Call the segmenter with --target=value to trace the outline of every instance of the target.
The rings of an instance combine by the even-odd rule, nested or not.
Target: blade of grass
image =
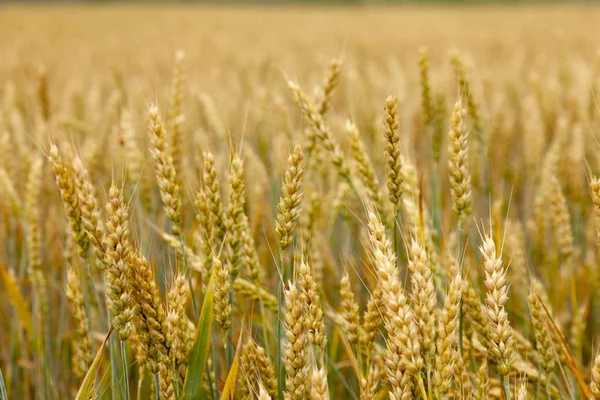
[[[211,330],[213,319],[213,305],[214,277],[211,276],[203,302],[197,328],[197,337],[191,352],[182,395],[180,400],[186,400],[199,399],[201,396],[201,385],[210,345]]]
[[[239,366],[239,362],[242,339],[241,333],[237,345],[235,354],[234,359],[228,373],[226,380],[221,397],[221,400],[232,400],[234,397],[235,389],[237,378]]]
[[[76,396],[75,400],[86,400],[94,397],[92,393],[97,372],[103,355],[103,351],[107,342],[108,341],[113,330],[113,327],[111,326],[96,355],[90,367],[87,372]]]

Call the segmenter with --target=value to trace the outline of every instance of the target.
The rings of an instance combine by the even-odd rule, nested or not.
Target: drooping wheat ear
[[[440,314],[437,329],[438,336],[437,341],[437,348],[436,363],[434,375],[434,380],[437,392],[441,399],[445,397],[452,389],[452,383],[456,360],[456,356],[461,357],[458,353],[458,316],[462,296],[462,292],[464,285],[460,273],[455,275],[450,284],[444,302],[444,307]]]
[[[279,241],[280,251],[283,252],[291,245],[296,224],[300,216],[300,206],[304,195],[302,188],[304,169],[304,154],[301,147],[298,144],[288,159],[288,170],[286,171],[283,179],[282,192],[277,208],[276,233]]]
[[[339,59],[333,59],[329,65],[329,73],[322,86],[322,96],[320,101],[318,105],[318,111],[320,115],[324,116],[329,109],[331,104],[331,100],[333,97],[334,91],[338,85],[341,71],[341,63]]]
[[[558,246],[558,250],[560,255],[564,260],[568,260],[571,256],[573,252],[573,236],[571,228],[571,221],[567,201],[561,189],[559,181],[555,176],[551,176],[548,181],[547,191],[547,202],[549,203],[550,219],[553,230],[555,241]]]
[[[106,206],[107,216],[106,226],[107,230],[103,245],[106,259],[105,281],[107,305],[112,314],[112,323],[121,341],[127,340],[131,332],[130,322],[136,312],[131,297],[130,269],[133,246],[131,241],[128,214],[128,206],[125,204],[121,190],[113,184],[109,190],[109,200]]]
[[[400,154],[400,136],[398,131],[397,100],[396,96],[390,96],[386,99],[385,106],[385,111],[384,122],[386,171],[387,185],[389,192],[389,196],[390,200],[394,206],[396,214],[400,207],[400,202],[402,195],[402,174],[401,172],[402,166]]]
[[[300,107],[303,115],[310,124],[316,139],[324,148],[329,153],[332,162],[338,173],[342,178],[351,182],[350,170],[347,164],[343,154],[338,144],[334,139],[329,127],[313,102],[300,88],[298,85],[292,82],[288,82],[288,85],[291,90],[296,102]]]
[[[67,275],[66,296],[69,301],[75,324],[75,337],[72,342],[73,346],[73,372],[78,379],[83,379],[92,361],[92,346],[89,337],[89,330],[90,322],[85,311],[82,284],[80,277],[77,272],[76,268],[68,268]]]
[[[592,201],[593,201],[595,219],[596,229],[596,242],[597,246],[600,246],[600,180],[596,176],[592,176],[589,185],[591,192]]]
[[[502,258],[497,256],[495,243],[490,235],[486,235],[483,239],[483,243],[480,247],[484,260],[487,315],[488,315],[490,342],[489,355],[497,366],[498,370],[502,376],[508,376],[512,369],[515,359],[512,331],[504,305],[508,299],[508,293],[509,287],[506,281],[506,270],[502,264]]]
[[[169,356],[174,368],[178,372],[181,379],[185,379],[188,361],[188,357],[193,345],[193,341],[188,338],[193,337],[194,326],[191,322],[186,313],[186,308],[189,297],[189,287],[186,275],[180,273],[176,277],[167,295],[167,325],[168,329],[167,342],[170,351]]]
[[[296,287],[292,282],[288,282],[284,288],[284,292],[287,309],[285,312],[285,330],[287,341],[284,345],[284,362],[286,373],[284,397],[287,400],[302,400],[309,397],[310,389],[309,381],[307,381],[309,369],[306,347],[308,341],[307,332],[302,309],[302,301],[299,293]]]
[[[242,295],[249,298],[262,301],[264,307],[265,307],[273,312],[277,312],[278,308],[278,303],[277,298],[267,291],[261,287],[251,282],[240,277],[238,277],[233,284],[233,288],[235,292],[238,292]]]
[[[395,257],[386,255],[376,248],[373,253],[377,267],[378,282],[381,287],[385,313],[384,324],[388,334],[385,358],[385,368],[390,389],[390,398],[399,400],[411,395],[414,389],[415,378],[421,368],[420,349],[418,329],[414,321],[414,314],[405,295],[398,277],[398,272],[395,265]]]
[[[56,182],[59,189],[69,224],[73,235],[79,247],[80,256],[85,258],[89,245],[89,238],[83,227],[81,211],[79,200],[75,187],[74,176],[72,169],[65,165],[60,156],[58,149],[55,144],[51,144],[49,152],[49,157],[53,170]]]
[[[120,131],[127,162],[127,181],[131,184],[136,184],[143,172],[144,157],[137,140],[136,132],[133,123],[132,111],[126,107],[121,113],[120,124]]]
[[[600,353],[598,353],[595,358],[592,366],[591,377],[590,392],[594,399],[600,399]]]
[[[435,111],[432,103],[431,92],[429,77],[429,56],[427,48],[421,48],[419,51],[420,55],[419,60],[420,82],[423,118],[426,127],[430,130],[433,126]]]
[[[243,162],[237,154],[232,157],[228,179],[230,192],[225,217],[225,227],[227,231],[225,238],[225,258],[231,273],[232,278],[235,279],[238,275],[243,262],[242,245],[243,226],[245,217],[244,210],[246,193],[244,179],[244,169]]]
[[[228,267],[221,262],[217,256],[213,252],[212,261],[213,271],[215,283],[214,298],[213,309],[214,307],[215,320],[222,329],[225,336],[231,325],[231,304],[229,294],[231,288],[230,271]]]
[[[479,137],[482,133],[482,124],[478,108],[476,103],[468,80],[465,73],[464,66],[459,55],[456,53],[451,55],[451,63],[453,64],[461,92],[467,101],[467,108],[469,115],[473,121],[474,129]]]
[[[149,131],[152,145],[150,152],[155,161],[155,173],[158,183],[160,194],[164,207],[167,216],[171,222],[172,231],[176,235],[181,234],[182,208],[182,203],[180,189],[171,150],[167,142],[167,134],[160,116],[157,105],[151,105],[148,112],[149,122]]]
[[[419,244],[417,240],[413,240],[409,253],[410,257],[408,266],[411,273],[411,287],[412,291],[411,298],[415,316],[415,322],[418,328],[421,347],[421,353],[428,368],[433,366],[435,350],[435,326],[434,311],[437,305],[435,285],[427,254],[424,248]]]
[[[346,123],[346,131],[350,137],[351,141],[352,154],[357,165],[359,174],[367,188],[369,197],[372,199],[382,220],[387,223],[389,219],[388,211],[383,200],[379,186],[379,182],[372,163],[365,149],[357,126],[349,120]]]
[[[326,354],[326,346],[327,340],[325,330],[325,325],[324,316],[317,285],[311,273],[310,268],[306,262],[302,261],[298,270],[298,281],[301,292],[300,297],[305,314],[304,321],[308,334],[309,341],[315,348],[318,362],[324,363],[324,357]]]
[[[476,380],[476,387],[474,393],[474,400],[485,400],[489,399],[489,390],[490,382],[489,376],[488,365],[486,360],[484,360],[479,369]]]
[[[153,269],[148,260],[140,253],[131,254],[131,262],[129,278],[132,286],[132,296],[137,306],[135,315],[133,320],[143,351],[146,356],[146,368],[153,374],[159,373],[160,364],[169,363],[169,359],[168,355],[169,351],[166,340],[167,333],[166,314],[159,290],[154,277]]]
[[[104,262],[100,244],[104,236],[104,231],[101,220],[101,213],[97,198],[95,189],[90,179],[88,172],[79,156],[76,156],[73,162],[73,166],[75,190],[78,197],[78,202],[80,206],[81,218],[81,222],[90,242],[97,266],[102,269],[105,268]]]
[[[46,69],[42,67],[38,72],[38,76],[37,95],[39,108],[41,117],[46,124],[50,119],[50,105],[48,91],[48,86],[47,73]]]
[[[444,126],[445,104],[445,98],[441,95],[437,95],[435,101],[435,114],[433,131],[432,142],[432,157],[435,163],[439,162],[441,146],[444,134]]]
[[[459,99],[455,104],[454,110],[451,119],[451,128],[449,132],[449,150],[448,169],[450,181],[450,187],[452,203],[452,209],[458,217],[461,224],[471,212],[471,179],[468,167],[469,137],[465,122],[465,111],[462,104],[462,100]]]
[[[357,344],[359,337],[359,307],[355,300],[351,285],[349,273],[347,268],[345,268],[340,283],[340,296],[341,300],[340,304],[341,314],[344,322],[342,329],[351,344]]]
[[[220,187],[217,174],[214,155],[210,152],[203,152],[203,178],[204,192],[206,197],[206,201],[208,213],[208,225],[211,229],[208,234],[212,239],[212,244],[215,245],[222,240],[223,236],[225,233],[225,218],[221,198]]]
[[[532,320],[537,350],[541,356],[541,366],[548,375],[554,370],[555,364],[555,358],[553,348],[553,344],[547,328],[546,315],[541,302],[535,290],[532,285],[529,293],[528,300],[529,308]]]
[[[316,366],[312,368],[311,379],[311,399],[316,400],[328,400],[329,396],[327,376],[327,372],[326,367],[316,368]]]
[[[182,126],[184,122],[184,115],[182,109],[183,88],[182,87],[184,78],[185,58],[185,52],[182,50],[178,50],[175,55],[175,63],[173,72],[171,98],[168,117],[168,129],[171,137],[170,144],[172,151],[173,162],[176,171],[182,171],[182,155],[183,137]]]

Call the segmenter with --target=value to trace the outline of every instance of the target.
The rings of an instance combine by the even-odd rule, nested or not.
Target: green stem
[[[155,392],[155,396],[156,400],[160,400],[160,396],[159,377],[158,372],[154,374],[154,380]]]
[[[216,400],[216,396],[214,390],[211,377],[209,365],[207,359],[206,364],[206,366],[205,366],[207,373],[207,377],[208,385],[210,392],[211,398],[214,400]]]
[[[123,398],[122,388],[118,380],[118,364],[116,354],[115,341],[114,337],[109,338],[109,351],[111,370],[111,387],[112,399],[117,399],[117,391],[118,389],[121,395],[120,397]]]
[[[226,341],[225,345],[226,355],[227,370],[229,371],[233,362],[234,355],[232,343],[233,331],[233,327],[231,325],[228,332],[224,331],[223,330],[224,340]]]
[[[143,382],[144,376],[142,375],[140,375],[138,380],[137,395],[137,400],[141,400],[141,395]]]
[[[125,389],[125,398],[128,400],[130,399],[129,378],[128,373],[127,356],[126,351],[126,343],[125,341],[121,341],[120,343],[122,359],[123,377]]]
[[[503,375],[501,381],[502,379],[502,385],[506,399],[509,400],[511,399],[510,386],[510,379],[508,375]]]

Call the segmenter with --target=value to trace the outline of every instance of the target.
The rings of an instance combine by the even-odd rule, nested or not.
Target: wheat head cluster
[[[600,136],[598,14],[595,8],[447,9],[247,9],[102,7],[95,9],[62,6],[57,9],[8,8],[0,13],[0,144],[0,399],[362,399],[600,399],[600,311]]]

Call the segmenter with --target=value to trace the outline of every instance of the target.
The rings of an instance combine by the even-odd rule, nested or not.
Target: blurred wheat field
[[[107,398],[226,399],[582,399],[600,398],[599,314],[600,212],[599,106],[596,96],[600,82],[600,8],[591,5],[498,7],[219,7],[108,5],[89,7],[71,5],[14,7],[0,8],[0,289],[0,399]]]

